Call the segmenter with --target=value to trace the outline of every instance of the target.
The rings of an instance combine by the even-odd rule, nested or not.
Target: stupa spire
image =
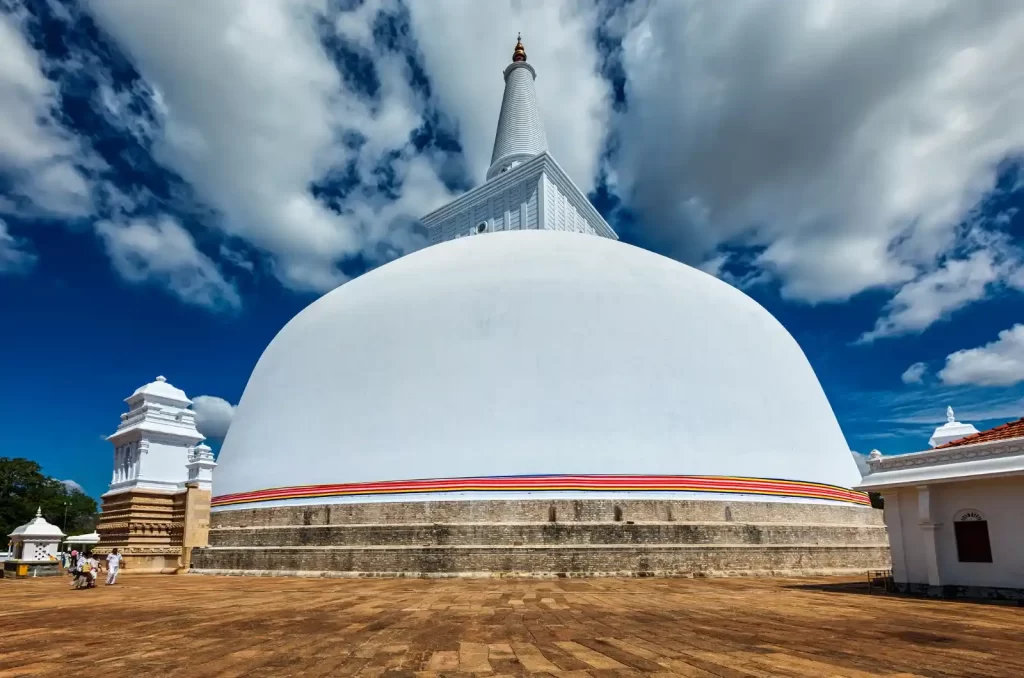
[[[513,53],[512,62],[525,62],[527,59],[526,51],[521,41],[521,33],[517,33],[517,42]]]
[[[526,51],[519,34],[513,53],[512,62],[504,70],[505,87],[490,165],[487,174],[488,180],[542,153],[547,151],[547,138],[541,119],[534,84],[536,72],[531,64],[527,63]]]

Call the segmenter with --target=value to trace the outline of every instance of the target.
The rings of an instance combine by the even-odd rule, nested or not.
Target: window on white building
[[[954,530],[956,541],[959,562],[989,563],[993,562],[987,521],[981,513],[975,510],[969,509],[958,512],[954,522]]]

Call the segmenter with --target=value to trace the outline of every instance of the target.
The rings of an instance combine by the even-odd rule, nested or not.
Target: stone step
[[[210,545],[218,547],[271,546],[435,546],[533,546],[552,545],[565,546],[595,544],[609,545],[714,544],[793,544],[886,546],[888,542],[884,526],[822,524],[798,525],[767,523],[684,522],[638,523],[609,522],[604,523],[545,523],[386,524],[353,524],[349,525],[215,528],[210,531]]]
[[[336,576],[677,576],[738,574],[799,576],[857,572],[889,568],[889,549],[885,546],[795,544],[781,545],[680,545],[593,544],[565,546],[376,546],[208,547],[192,551],[192,571],[207,574],[262,574]]]
[[[211,516],[211,528],[270,526],[365,524],[419,524],[512,523],[555,522],[559,523],[652,522],[725,522],[802,524],[819,523],[883,526],[882,511],[862,506],[812,503],[722,500],[622,499],[496,499],[478,498],[473,500],[427,501],[385,501],[217,510]]]

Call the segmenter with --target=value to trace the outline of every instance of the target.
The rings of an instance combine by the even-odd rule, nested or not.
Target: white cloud
[[[859,471],[862,477],[868,475],[870,468],[867,463],[868,455],[851,450],[852,455]]]
[[[945,366],[938,374],[943,383],[951,385],[1010,386],[1024,381],[1024,324],[1016,324],[1011,328],[1000,332],[997,339],[981,347],[957,351],[947,356]]]
[[[212,260],[198,250],[191,235],[170,217],[163,216],[150,220],[137,219],[127,222],[102,221],[96,224],[96,230],[103,240],[108,254],[116,271],[126,280],[133,283],[153,283],[163,286],[185,302],[214,309],[231,310],[241,307],[241,300],[234,286],[224,278]]]
[[[84,489],[80,484],[73,480],[64,480],[60,481],[69,492],[79,492],[84,494],[86,493]]]
[[[0,218],[0,274],[17,274],[29,272],[35,265],[37,258],[34,254],[26,249],[23,241],[12,236],[8,231],[7,224]]]
[[[92,0],[88,5],[99,22],[130,55],[147,82],[160,117],[158,130],[140,128],[155,136],[154,155],[190,183],[199,196],[223,214],[222,229],[273,255],[274,274],[285,284],[296,289],[327,290],[347,279],[337,267],[338,260],[357,255],[400,254],[423,245],[402,221],[419,217],[451,197],[437,175],[443,156],[413,153],[409,134],[422,124],[425,103],[410,84],[410,72],[404,56],[376,45],[365,48],[380,80],[379,96],[374,100],[349,86],[321,45],[316,22],[325,4],[317,0],[252,2],[237,0],[215,3],[166,0],[140,4],[131,0]],[[339,212],[322,202],[311,192],[311,184],[354,163],[360,184]],[[387,163],[404,185],[396,198],[377,191],[376,167]],[[107,96],[111,112],[128,128],[119,96]],[[358,150],[345,145],[345,133],[358,133],[366,141]],[[187,51],[180,45],[182,35],[190,36]]]
[[[114,126],[152,151],[156,160],[182,178],[214,216],[203,223],[226,242],[217,259],[246,271],[258,263],[290,288],[323,291],[346,280],[340,265],[353,256],[376,264],[424,245],[411,222],[452,197],[442,181],[465,173],[479,182],[488,164],[503,86],[501,76],[518,29],[539,75],[536,84],[552,154],[585,191],[600,173],[640,217],[633,235],[644,245],[704,268],[743,288],[777,279],[786,298],[811,302],[838,301],[870,288],[891,288],[895,295],[865,340],[920,331],[1003,285],[1024,289],[1024,268],[1010,265],[991,247],[965,247],[964,220],[992,188],[1001,161],[1024,152],[1024,92],[1013,78],[1024,57],[1024,5],[1010,0],[975,3],[935,0],[908,8],[880,0],[851,4],[805,1],[627,3],[615,8],[580,0],[447,0],[443,3],[366,0],[350,11],[329,0],[150,0],[86,0],[84,6],[130,59],[145,81],[128,86],[101,73],[93,104]],[[12,114],[0,121],[0,166],[19,168],[19,196],[51,210],[82,214],[112,189],[83,177],[86,140],[74,138],[52,114],[60,95],[12,17],[0,22],[0,105]],[[623,40],[626,107],[613,114],[610,83],[600,74],[607,58],[594,42],[598,30]],[[456,134],[464,154],[414,147],[409,136],[428,121]],[[346,197],[326,199],[312,187],[339,175],[355,179]],[[417,85],[405,51],[414,51],[429,80],[430,97]],[[728,260],[732,245],[757,254],[753,271]],[[324,38],[341,39],[360,63],[352,64],[322,45]],[[380,12],[409,18],[382,41]],[[378,186],[381,166],[395,178],[396,191]],[[614,153],[602,166],[601,155],[609,139]]]
[[[858,341],[869,342],[879,338],[895,336],[922,331],[941,319],[946,319],[954,312],[973,302],[983,299],[991,285],[1000,280],[1002,268],[995,262],[991,251],[979,250],[964,259],[949,260],[940,267],[904,285],[885,307],[873,330],[863,334]]]
[[[243,253],[232,249],[223,243],[219,249],[219,256],[224,262],[236,267],[247,271],[252,274],[255,270],[255,264],[251,261],[247,259]]]
[[[897,286],[916,280],[875,332],[914,331],[978,296],[977,284],[969,295],[943,294],[920,309],[906,298],[921,295],[931,274],[961,279],[938,266],[958,243],[957,227],[994,185],[999,162],[1024,150],[1024,90],[1015,79],[1024,58],[1024,4],[1010,0],[976,4],[943,0],[910,5],[879,1],[848,3],[810,1],[804,2],[690,2],[636,3],[620,17],[627,23],[623,51],[628,108],[617,122],[619,141],[613,167],[619,187],[646,223],[646,243],[693,263],[707,259],[723,243],[764,248],[756,263],[778,278],[785,297],[813,302],[843,300],[865,289]]]
[[[0,13],[0,149],[0,175],[6,175],[10,182],[9,190],[15,201],[1,204],[1,210],[70,217],[87,215],[92,209],[89,183],[77,166],[85,152],[75,137],[64,128],[53,113],[59,104],[57,88],[44,75],[40,56],[23,37],[20,15]]]
[[[901,376],[902,382],[906,384],[918,384],[922,383],[925,374],[928,368],[926,363],[922,362],[917,362],[908,367]]]
[[[404,52],[373,37],[379,13],[400,14],[404,6],[395,0],[368,0],[351,11],[329,12],[323,0],[286,0],[205,2],[110,0],[89,0],[88,9],[131,58],[148,84],[129,93],[105,86],[97,97],[112,122],[137,137],[153,141],[154,156],[189,182],[200,197],[224,215],[220,228],[270,255],[271,270],[287,287],[324,291],[346,280],[337,263],[359,254],[376,263],[425,245],[410,224],[452,197],[442,180],[464,161],[470,175],[480,181],[489,161],[503,85],[500,69],[510,60],[515,30],[497,31],[494,26],[521,26],[530,56],[539,69],[537,88],[553,155],[585,191],[594,186],[610,111],[610,86],[599,74],[600,59],[593,37],[599,18],[594,5],[567,0],[556,2],[490,2],[408,3],[410,35],[397,31],[393,39],[422,57],[433,94],[431,101],[412,85],[413,75]],[[321,44],[324,30],[333,30],[358,57],[371,64],[379,87],[372,97],[353,84],[346,65],[338,67]],[[465,158],[435,150],[416,151],[409,135],[423,125],[432,106],[442,113],[442,124],[457,130]],[[350,170],[358,183],[342,203],[329,206],[309,188],[320,179]],[[148,97],[159,120],[132,120],[129,102],[139,96]],[[401,185],[396,194],[379,190],[377,168],[387,166]],[[357,149],[346,143],[353,133],[364,142]],[[189,50],[181,50],[181,35],[190,35]]]
[[[235,411],[235,406],[222,398],[214,396],[203,395],[194,398],[192,408],[196,414],[196,426],[200,433],[209,438],[223,440],[226,435]]]

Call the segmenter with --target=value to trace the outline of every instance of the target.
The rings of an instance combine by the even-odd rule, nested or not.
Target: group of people
[[[69,553],[61,553],[62,566],[72,575],[72,589],[95,588],[101,566],[100,561],[92,554],[80,553],[75,549]],[[107,572],[106,585],[115,585],[122,561],[122,558],[116,547],[106,556],[106,568]]]

